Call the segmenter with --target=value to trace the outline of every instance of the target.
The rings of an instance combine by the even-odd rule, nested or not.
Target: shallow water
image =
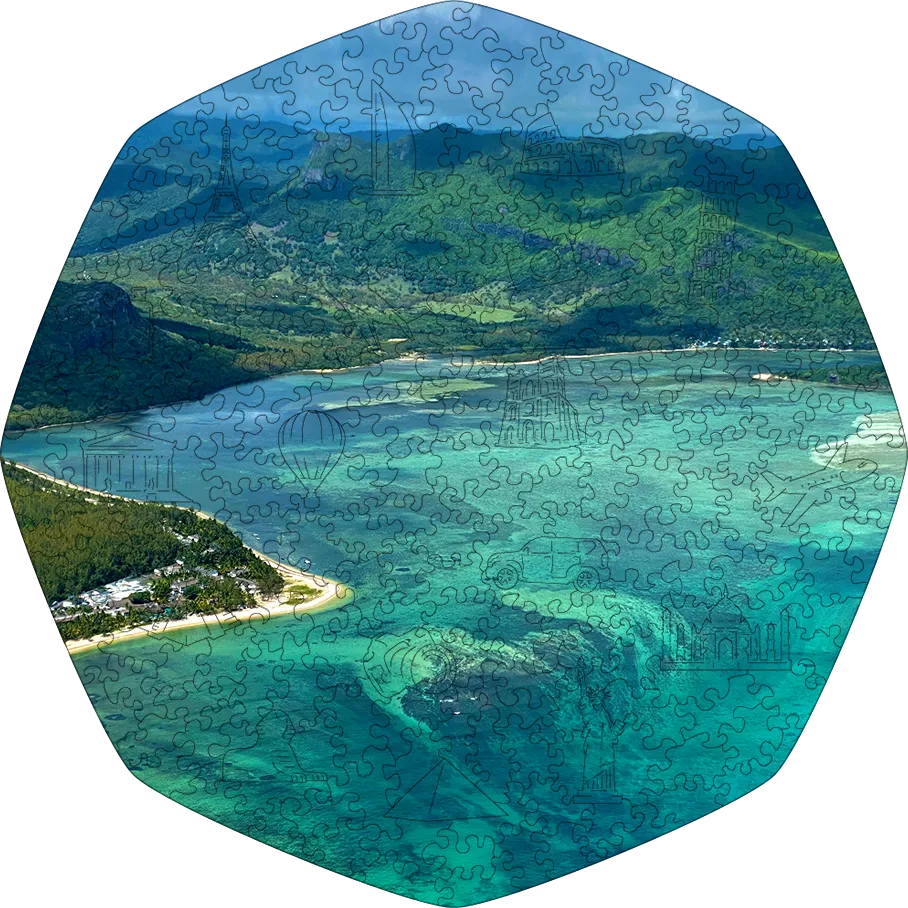
[[[508,369],[442,358],[401,361],[338,373],[285,376],[221,392],[208,399],[110,420],[5,437],[3,457],[85,484],[82,447],[123,427],[173,444],[173,487],[268,554],[353,586],[354,601],[331,612],[239,625],[219,636],[203,628],[125,643],[73,658],[93,704],[126,765],[151,787],[233,828],[318,864],[427,902],[460,905],[504,895],[601,860],[669,831],[746,793],[776,773],[803,727],[837,656],[877,558],[904,474],[906,447],[891,393],[749,378],[757,372],[806,367],[794,353],[698,352],[567,359],[566,394],[578,413],[580,444],[499,446]],[[279,447],[280,426],[303,407],[329,411],[343,428],[344,449],[319,486],[294,474]],[[800,491],[772,493],[774,482],[821,471],[817,499],[792,526],[785,521],[804,504]],[[306,435],[283,450],[318,470],[331,444]],[[684,667],[683,658],[709,618],[714,659]],[[871,354],[813,354],[816,364],[875,361]],[[581,565],[596,571],[592,580],[577,579]]]

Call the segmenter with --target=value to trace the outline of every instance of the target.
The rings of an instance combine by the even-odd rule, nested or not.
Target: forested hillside
[[[16,394],[11,425],[25,426],[123,411],[202,395],[227,384],[290,370],[358,365],[408,353],[462,351],[503,358],[724,343],[737,346],[870,347],[873,339],[814,201],[784,146],[755,137],[730,148],[676,134],[637,135],[618,142],[622,173],[606,179],[532,175],[522,169],[522,137],[441,126],[392,140],[388,167],[405,189],[385,195],[372,191],[369,136],[318,133],[253,118],[233,123],[231,157],[241,211],[213,231],[206,229],[221,152],[219,124],[170,118],[144,128],[126,144],[99,192],[63,271]],[[731,260],[728,284],[710,298],[692,293],[691,278],[704,254],[701,234],[710,173],[734,176],[734,225],[721,240]]]
[[[171,566],[180,558],[183,573],[208,570],[249,578],[267,595],[274,595],[284,584],[276,570],[243,545],[238,536],[218,520],[202,518],[190,511],[146,502],[133,502],[71,488],[48,481],[5,460],[3,474],[15,516],[47,602],[70,597],[120,579]]]

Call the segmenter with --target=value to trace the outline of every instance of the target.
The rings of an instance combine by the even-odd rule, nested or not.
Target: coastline
[[[66,641],[68,654],[73,655],[112,645],[125,640],[147,637],[156,638],[177,631],[200,627],[208,627],[211,637],[220,637],[235,624],[251,621],[257,618],[264,622],[277,617],[326,611],[342,605],[350,590],[345,585],[291,569],[295,579],[305,579],[314,583],[316,578],[327,587],[313,600],[295,605],[280,602],[277,598],[266,600],[251,607],[233,612],[222,612],[210,615],[195,615],[172,621],[167,620],[120,630],[86,639]]]
[[[878,349],[824,347],[818,348],[796,347],[742,347],[718,345],[714,346],[659,348],[577,354],[548,354],[537,359],[525,360],[474,359],[472,365],[505,368],[509,366],[524,366],[535,365],[555,356],[561,356],[565,359],[583,359],[719,351],[764,352],[777,353],[796,352],[863,353],[879,355]],[[231,387],[240,387],[270,378],[297,376],[312,376],[345,373],[403,361],[417,361],[437,357],[472,357],[473,353],[428,353],[413,351],[388,359],[381,359],[368,363],[349,366],[293,370],[243,382]],[[126,411],[106,414],[79,420],[8,429],[4,427],[4,432],[27,433],[88,424],[102,419],[115,421],[133,414],[196,402],[219,392],[215,390],[199,398],[174,401],[137,411]]]
[[[732,351],[766,353],[807,352],[834,353],[867,353],[879,355],[877,350],[862,350],[851,348],[838,348],[834,347],[810,348],[781,347],[777,348],[714,345],[716,346],[701,346],[630,350],[626,351],[611,351],[596,353],[570,354],[552,354],[536,359],[519,361],[475,360],[474,365],[495,366],[506,367],[516,365],[521,366],[536,365],[557,355],[566,360],[655,355],[678,353],[725,352]]]
[[[213,636],[220,636],[231,626],[237,623],[259,619],[264,622],[276,617],[326,611],[346,604],[353,590],[342,583],[288,565],[260,552],[244,542],[246,548],[275,569],[288,581],[305,583],[319,590],[319,594],[311,601],[290,605],[275,597],[259,602],[249,608],[206,615],[198,614],[175,620],[162,620],[84,639],[66,641],[67,651],[72,655],[111,645],[124,640],[151,637],[202,626],[208,627]],[[216,519],[212,514],[186,506],[135,499],[89,488],[50,475],[23,464],[11,461],[19,468],[49,482],[92,495],[140,504],[157,504],[189,511],[203,519]]]

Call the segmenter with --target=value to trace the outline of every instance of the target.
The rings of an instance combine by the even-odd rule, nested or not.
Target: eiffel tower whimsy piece
[[[218,182],[202,227],[192,246],[195,247],[205,243],[216,233],[221,230],[234,230],[240,232],[250,247],[261,248],[249,224],[238,195],[232,167],[232,154],[230,140],[231,132],[226,114],[221,132],[222,138],[222,148]]]

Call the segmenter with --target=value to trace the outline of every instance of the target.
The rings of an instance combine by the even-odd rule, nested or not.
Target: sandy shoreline
[[[251,607],[233,612],[222,612],[211,615],[195,615],[171,621],[164,619],[151,624],[138,626],[82,640],[66,641],[67,651],[72,655],[101,647],[106,647],[125,640],[146,637],[156,638],[177,631],[206,626],[212,639],[220,637],[235,624],[258,619],[264,622],[276,617],[325,611],[342,605],[349,594],[349,589],[342,584],[329,581],[314,575],[289,569],[295,575],[293,579],[305,579],[311,584],[327,585],[319,595],[310,601],[294,605],[282,603],[277,599],[266,600]]]
[[[879,355],[877,349],[869,350],[830,347],[812,348],[779,347],[775,348],[714,345],[715,346],[701,346],[627,350],[577,354],[554,353],[530,360],[473,359],[473,354],[469,352],[459,353],[434,353],[412,352],[393,358],[366,365],[304,370],[285,373],[280,373],[280,377],[295,375],[309,375],[343,373],[371,367],[375,365],[388,365],[398,362],[410,362],[435,358],[450,359],[472,360],[471,365],[499,367],[536,365],[557,357],[568,360],[639,356],[679,353],[726,352],[738,351],[742,352],[775,353],[800,352],[863,353]]]
[[[739,347],[718,345],[706,347],[683,347],[619,351],[579,354],[550,354],[536,359],[520,361],[475,359],[471,365],[505,367],[534,365],[557,356],[567,359],[579,359],[658,354],[728,351],[783,353],[790,352],[831,352],[880,354],[877,349],[862,349],[827,347],[817,348],[780,347],[776,348],[758,347]],[[295,376],[309,376],[344,373],[362,369],[367,369],[403,361],[415,361],[438,357],[472,357],[473,353],[434,353],[410,352],[397,357],[352,366],[294,370],[280,373],[260,379],[252,379],[231,387],[239,387],[272,378]],[[114,421],[132,415],[137,411],[125,411],[81,420],[30,427],[16,427],[8,431],[25,433],[88,424],[103,419]],[[138,411],[145,412],[149,409],[163,410],[168,407],[178,407],[183,404],[195,403],[203,398],[175,401]],[[215,390],[204,397],[219,393]]]
[[[682,353],[741,352],[773,353],[804,352],[874,353],[879,354],[877,350],[856,350],[849,348],[788,348],[717,346],[682,347],[651,349],[642,349],[626,351],[611,351],[595,353],[573,354],[553,354],[537,359],[521,361],[475,360],[473,365],[498,366],[506,367],[515,365],[520,366],[536,365],[557,356],[567,360],[607,358]]]
[[[321,591],[313,600],[293,605],[281,602],[279,598],[265,600],[245,609],[208,615],[195,615],[173,621],[161,619],[153,623],[124,629],[86,639],[66,641],[66,646],[71,655],[102,646],[108,646],[123,640],[159,635],[201,626],[207,627],[213,637],[220,636],[233,624],[256,619],[266,621],[273,617],[325,611],[345,604],[353,592],[343,584],[315,574],[303,571],[272,558],[244,543],[256,556],[276,569],[290,583],[304,583]],[[217,519],[212,515],[196,509],[179,505],[135,499],[89,488],[52,476],[18,462],[10,461],[17,467],[49,482],[94,496],[103,497],[139,504],[157,504],[189,511],[204,519]]]

